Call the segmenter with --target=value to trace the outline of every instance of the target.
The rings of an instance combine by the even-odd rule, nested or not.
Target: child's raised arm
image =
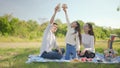
[[[65,4],[62,5],[63,10],[65,13],[66,20],[69,25],[70,23],[67,12],[67,5]]]

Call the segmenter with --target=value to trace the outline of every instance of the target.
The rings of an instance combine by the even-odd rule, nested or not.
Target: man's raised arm
[[[54,13],[50,20],[50,24],[53,24],[54,23],[54,19],[56,15],[57,12],[60,11],[60,4],[58,4],[55,8]]]

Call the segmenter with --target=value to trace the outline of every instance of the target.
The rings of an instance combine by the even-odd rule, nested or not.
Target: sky
[[[85,22],[93,22],[97,25],[106,27],[119,28],[120,28],[120,11],[117,11],[117,7],[119,6],[120,8],[120,0],[0,0],[0,16],[3,16],[5,14],[11,14],[15,17],[17,17],[22,20],[30,20],[30,19],[38,21],[40,23],[44,22],[42,21],[50,20],[50,19],[53,14],[55,6],[59,3],[64,4],[62,3],[66,3],[68,6],[68,12],[69,18],[71,22],[77,20],[81,20]],[[62,9],[61,10],[61,11],[57,13],[56,18],[57,19],[61,19],[62,22],[66,22],[64,13]]]

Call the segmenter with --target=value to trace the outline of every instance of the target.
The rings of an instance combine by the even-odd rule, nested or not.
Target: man
[[[60,4],[56,6],[55,9],[54,13],[50,21],[50,22],[46,28],[44,32],[44,34],[41,48],[40,52],[40,56],[44,58],[51,59],[61,59],[64,52],[64,49],[60,49],[57,44],[56,41],[55,35],[54,34],[57,30],[57,25],[58,24],[54,23],[54,19],[56,15],[56,14],[59,10],[60,8]],[[54,47],[56,50],[53,50]]]

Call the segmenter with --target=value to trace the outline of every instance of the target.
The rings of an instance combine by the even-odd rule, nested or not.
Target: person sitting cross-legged
[[[54,19],[56,14],[59,10],[59,9],[60,8],[58,4],[55,8],[54,14],[53,15],[50,21],[50,22],[46,28],[44,32],[43,40],[42,41],[42,45],[40,51],[40,56],[44,58],[51,59],[61,59],[62,58],[65,51],[64,50],[64,49],[58,47],[56,40],[55,34],[53,34],[57,31],[58,25],[57,27],[57,23],[54,23]],[[56,50],[53,50],[54,49]]]

